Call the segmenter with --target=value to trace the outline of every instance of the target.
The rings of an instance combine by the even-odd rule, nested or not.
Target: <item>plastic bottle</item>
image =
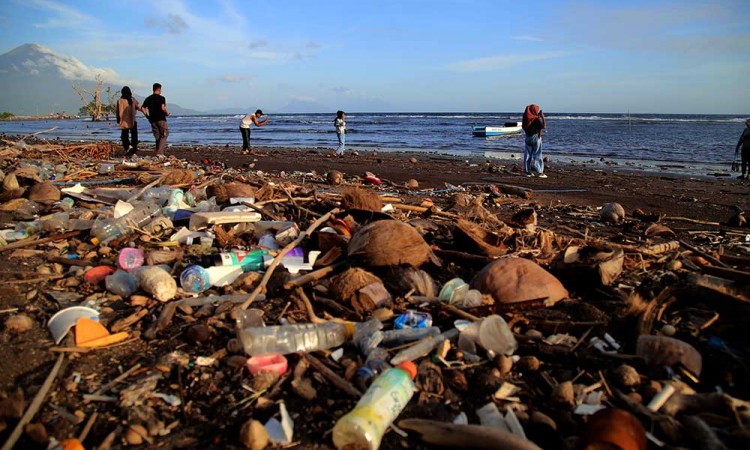
[[[364,364],[357,372],[357,382],[361,388],[369,386],[375,377],[392,367],[388,362],[390,358],[388,351],[382,348],[374,348],[367,357]]]
[[[396,365],[406,361],[413,361],[419,358],[427,355],[441,342],[447,339],[451,339],[458,336],[458,330],[454,328],[438,335],[426,338],[407,348],[402,350],[391,359],[391,364]]]
[[[123,236],[129,235],[134,227],[142,227],[148,223],[156,216],[161,214],[161,208],[154,203],[150,202],[136,207],[127,214],[117,219],[111,219],[100,223],[91,230],[92,238],[91,240],[94,245],[105,244],[113,240]]]
[[[470,286],[460,278],[455,278],[450,280],[444,285],[439,294],[439,298],[443,301],[461,308],[469,308],[481,306],[482,298],[481,292],[475,289],[470,289]]]
[[[199,265],[190,265],[180,274],[180,283],[183,290],[190,293],[200,293],[206,291],[211,285],[209,281],[209,274],[206,269]]]
[[[382,337],[381,344],[388,347],[403,345],[404,343],[423,339],[427,337],[436,336],[440,334],[440,329],[437,327],[430,327],[428,328],[411,328],[396,330],[391,330],[382,332]]]
[[[353,410],[338,420],[333,430],[333,442],[337,449],[352,449],[374,450],[378,449],[385,431],[401,412],[414,394],[414,379],[418,370],[413,363],[405,362],[397,367],[386,370],[381,376],[377,378],[357,404]]]
[[[166,205],[163,209],[164,214],[168,217],[173,217],[175,212],[179,209],[184,199],[184,192],[180,189],[173,189],[170,193],[168,201]]]
[[[122,270],[120,270],[106,277],[105,282],[106,289],[110,292],[121,297],[128,297],[136,291],[138,287],[138,281],[136,277],[130,273]]]
[[[244,272],[257,271],[264,269],[264,255],[268,254],[268,250],[262,250],[244,251],[234,250],[230,252],[214,254],[204,257],[202,261],[202,266],[241,266]]]
[[[323,324],[300,324],[258,327],[244,327],[245,316],[244,311],[238,314],[237,322],[238,328],[238,336],[247,354],[251,356],[266,354],[280,354],[284,355],[297,352],[308,352],[327,349],[339,346],[351,338],[354,330],[354,323],[345,324],[330,322]]]
[[[432,324],[432,316],[428,313],[411,310],[406,311],[394,320],[394,328],[398,329],[419,328],[429,328]]]
[[[120,268],[126,271],[131,271],[143,265],[145,260],[145,255],[142,249],[139,248],[125,247],[120,252],[117,259],[117,263]]]

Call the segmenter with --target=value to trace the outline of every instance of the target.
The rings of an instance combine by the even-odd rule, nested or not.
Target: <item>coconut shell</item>
[[[471,287],[485,294],[491,295],[501,309],[506,308],[523,307],[522,303],[534,300],[541,300],[545,306],[551,306],[563,299],[568,297],[568,292],[559,280],[533,261],[521,258],[507,258],[494,261],[481,270],[474,278],[471,283]]]
[[[349,303],[357,296],[357,292],[362,288],[373,283],[382,283],[378,277],[360,268],[351,268],[332,279],[331,284],[333,293],[340,299]]]
[[[207,197],[216,197],[216,202],[219,204],[223,204],[228,203],[230,198],[247,197],[255,197],[256,189],[253,187],[245,184],[234,182],[227,183],[218,185],[214,185],[207,187]]]
[[[623,207],[618,203],[608,203],[603,206],[600,215],[602,221],[607,222],[613,223],[617,224],[621,222],[625,219],[625,211]]]
[[[339,171],[335,170],[332,170],[327,173],[326,178],[327,182],[332,185],[340,185],[343,181],[343,174]]]
[[[453,233],[457,244],[468,249],[473,252],[481,254],[490,257],[495,257],[504,255],[509,251],[504,244],[504,240],[508,238],[509,234],[503,236],[490,232],[479,225],[462,219],[459,219]],[[511,233],[513,231],[508,229]]]
[[[33,185],[28,192],[28,199],[39,203],[50,204],[60,200],[61,196],[60,190],[55,186],[48,182]]]
[[[380,220],[367,225],[359,229],[352,237],[348,246],[348,256],[352,261],[370,267],[396,266],[406,264],[419,267],[430,259],[438,265],[439,261],[430,248],[413,226],[394,220]]]
[[[343,194],[342,204],[348,209],[356,209],[380,212],[383,206],[381,198],[374,192],[370,190],[361,189],[356,187],[351,189],[346,190]]]
[[[191,170],[175,169],[168,172],[164,174],[164,177],[161,182],[161,185],[179,185],[192,183],[196,178],[195,172]]]

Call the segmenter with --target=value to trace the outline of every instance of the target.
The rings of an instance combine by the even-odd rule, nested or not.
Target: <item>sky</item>
[[[549,112],[703,113],[750,114],[750,0],[675,0],[587,1],[540,0],[521,2],[472,0],[246,1],[131,0],[124,2],[41,0],[1,0],[0,7],[0,54],[26,43],[42,44],[60,54],[78,57],[85,65],[105,69],[114,83],[128,84],[138,92],[149,93],[152,82],[161,82],[167,102],[204,111],[229,108],[276,111],[299,108],[361,112],[517,111],[534,102]]]

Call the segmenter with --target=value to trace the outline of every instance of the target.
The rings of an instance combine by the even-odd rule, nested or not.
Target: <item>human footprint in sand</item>
[[[246,155],[250,153],[250,146],[251,124],[260,127],[268,123],[269,120],[266,116],[265,120],[260,121],[259,119],[263,116],[262,110],[258,109],[255,113],[244,116],[241,121],[240,128],[243,143],[242,148],[242,154]]]
[[[737,144],[736,149],[735,158],[737,154],[741,154],[741,175],[738,176],[739,179],[745,179],[750,178],[750,157],[750,118],[745,123],[746,127],[741,136]]]
[[[544,163],[542,153],[542,130],[546,128],[546,120],[543,112],[537,104],[531,104],[526,107],[523,116],[522,127],[526,134],[524,154],[524,170],[528,177],[538,176],[540,178],[548,178],[544,173]]]

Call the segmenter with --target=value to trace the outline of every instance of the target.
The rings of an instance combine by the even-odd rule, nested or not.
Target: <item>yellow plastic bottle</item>
[[[336,424],[333,430],[333,442],[338,450],[377,450],[387,428],[396,418],[404,408],[411,398],[414,392],[414,379],[417,373],[417,366],[413,363],[408,361],[400,364],[396,367],[387,370],[377,378],[357,404],[353,410],[341,418]]]

